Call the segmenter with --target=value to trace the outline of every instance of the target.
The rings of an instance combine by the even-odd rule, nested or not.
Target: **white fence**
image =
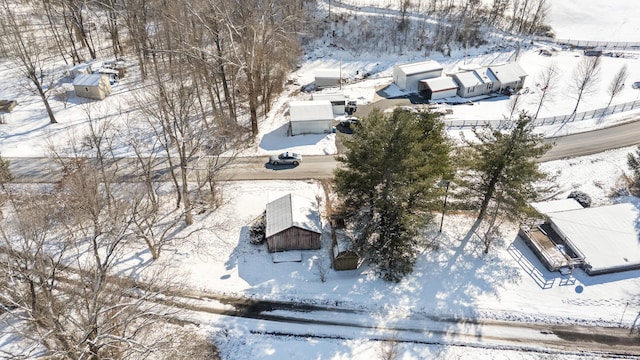
[[[594,48],[600,50],[640,50],[640,42],[623,42],[601,41],[578,40],[568,39],[554,39],[546,37],[534,36],[532,40],[538,41],[542,41],[549,42],[560,45],[565,45],[574,47],[579,48]]]
[[[577,121],[589,120],[598,118],[602,118],[609,115],[630,111],[640,108],[640,100],[616,105],[606,108],[602,108],[589,111],[566,115],[534,119],[532,123],[533,126],[542,126],[567,123]],[[456,128],[461,129],[467,128],[489,126],[495,128],[508,127],[511,123],[506,119],[498,120],[445,120],[444,121],[447,128],[452,129]]]

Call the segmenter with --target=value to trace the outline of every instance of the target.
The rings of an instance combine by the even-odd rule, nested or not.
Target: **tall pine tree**
[[[358,230],[355,241],[358,253],[376,266],[381,276],[388,281],[398,281],[413,270],[422,237],[420,232],[433,219],[431,212],[440,208],[442,189],[436,185],[439,179],[450,178],[452,172],[450,158],[451,145],[445,134],[444,125],[437,115],[427,112],[413,113],[397,110],[388,116],[376,109],[355,130],[353,136],[345,141],[347,152],[336,159],[344,165],[335,170],[335,189],[343,202],[343,214],[346,220],[354,224]]]
[[[627,153],[627,163],[628,167],[632,172],[632,176],[630,182],[631,193],[635,195],[640,195],[640,146],[639,144],[635,150],[635,154],[633,153]]]
[[[537,197],[537,190],[533,185],[546,178],[546,174],[540,171],[536,160],[544,154],[552,145],[543,144],[543,135],[534,134],[530,116],[523,111],[508,132],[486,128],[473,131],[478,141],[464,140],[467,146],[460,149],[459,163],[461,167],[461,175],[460,186],[464,189],[461,193],[466,199],[470,199],[473,206],[479,209],[478,215],[469,233],[474,234],[485,219],[489,218],[487,229],[482,237],[485,247],[484,253],[488,252],[490,246],[492,229],[498,216],[503,216],[510,220],[519,221],[523,215],[532,214],[532,210],[528,204]]]

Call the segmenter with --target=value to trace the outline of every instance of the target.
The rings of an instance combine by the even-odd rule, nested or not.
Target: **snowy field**
[[[199,232],[197,241],[180,248],[167,250],[164,258],[194,289],[256,298],[290,300],[320,304],[339,304],[343,307],[370,311],[373,324],[393,323],[415,316],[471,317],[549,323],[565,323],[630,327],[640,314],[640,271],[590,277],[578,271],[566,276],[548,272],[518,238],[516,226],[504,227],[502,241],[494,243],[489,255],[482,255],[482,245],[476,242],[460,244],[473,219],[459,215],[447,214],[442,235],[434,231],[426,235],[439,246],[420,255],[413,273],[397,285],[381,281],[365,266],[353,271],[328,271],[326,282],[321,282],[318,268],[329,264],[329,229],[325,220],[322,250],[303,252],[302,262],[273,263],[265,246],[249,245],[247,225],[264,210],[266,203],[291,192],[313,199],[326,197],[322,186],[314,181],[262,181],[225,183],[226,204],[215,216],[195,218],[198,224],[215,226],[215,231]],[[48,141],[62,146],[69,136],[81,134],[86,128],[87,112],[96,117],[121,112],[117,120],[125,124],[136,111],[129,94],[139,86],[134,70],[114,90],[112,94],[97,105],[72,97],[68,104],[56,100],[51,101],[60,124],[50,125],[39,100],[16,86],[0,87],[0,98],[16,98],[20,104],[14,112],[2,115],[7,124],[0,126],[0,154],[5,157],[43,156]],[[197,331],[205,333],[219,346],[223,359],[379,359],[385,346],[354,330],[339,333],[344,339],[260,335],[267,325],[229,318],[202,318],[203,326]],[[551,24],[558,38],[591,40],[638,41],[640,9],[633,0],[573,1],[551,0]],[[595,206],[613,203],[610,195],[619,185],[620,177],[626,170],[626,154],[634,148],[624,148],[590,156],[541,164],[544,170],[558,176],[559,198],[564,198],[571,190],[581,190],[591,195]],[[374,102],[376,89],[390,85],[392,65],[423,59],[419,53],[396,56],[370,54],[357,57],[323,48],[307,54],[295,76],[300,84],[310,83],[315,69],[342,66],[344,73],[373,72],[373,79],[344,86],[345,94],[362,104]],[[255,146],[243,155],[265,155],[286,149],[308,155],[336,153],[335,135],[285,137],[286,103],[291,100],[306,99],[308,95],[297,92],[299,86],[291,86],[260,125],[261,134]],[[399,359],[581,359],[586,357],[452,346],[424,345],[408,342],[399,345]],[[624,52],[623,57],[603,57],[600,90],[588,95],[580,105],[579,112],[604,107],[608,101],[606,91],[610,77],[626,64],[630,74],[626,88],[612,103],[617,104],[639,99],[640,91],[629,86],[640,79],[640,52]],[[547,64],[553,62],[562,67],[565,83],[581,57],[580,53],[558,49],[549,57],[537,55],[542,43],[520,50],[517,60],[530,75],[524,86],[530,90],[523,96],[525,109],[535,109],[536,77]],[[433,53],[432,58],[444,64],[446,71],[454,71],[458,66],[515,60],[514,51],[485,53],[487,48],[470,51],[454,51],[449,58]],[[452,119],[500,119],[507,111],[508,99],[497,100],[453,107]],[[541,112],[541,116],[569,114],[576,101],[560,92]],[[623,114],[602,120],[573,123],[563,129],[563,133],[588,130],[626,120],[635,114]],[[7,63],[2,63],[0,75],[8,83],[17,83],[18,79]],[[550,134],[557,133],[557,126],[537,130]],[[131,257],[136,261],[147,259],[149,254],[144,253]],[[129,149],[121,148],[118,154],[129,155]]]

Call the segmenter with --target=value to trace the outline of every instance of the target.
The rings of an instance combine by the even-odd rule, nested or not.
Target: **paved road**
[[[555,138],[548,138],[546,141],[556,145],[542,157],[541,161],[547,161],[593,154],[608,150],[640,144],[640,121],[637,120],[632,122],[602,129]]]
[[[333,155],[325,156],[304,156],[303,162],[299,167],[287,166],[281,166],[277,167],[268,165],[266,156],[251,158],[240,158],[231,166],[222,172],[222,179],[233,180],[284,180],[323,179],[332,177],[333,169],[338,165]],[[640,120],[629,123],[594,131],[547,139],[547,141],[556,144],[540,161],[548,161],[584,155],[588,155],[612,149],[640,144]],[[16,182],[34,182],[49,183],[59,179],[59,172],[57,167],[49,158],[7,158],[10,162],[10,168]],[[161,169],[163,173],[167,169]]]

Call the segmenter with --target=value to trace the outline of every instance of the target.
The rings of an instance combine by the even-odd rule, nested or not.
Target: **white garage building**
[[[316,93],[312,94],[312,100],[327,100],[331,102],[333,109],[333,113],[339,115],[344,115],[345,113],[346,97],[344,93],[338,92],[333,92],[329,93]]]
[[[443,76],[441,77],[433,78],[420,81],[420,91],[424,96],[427,100],[437,100],[457,95],[458,86],[452,78],[448,76]]]
[[[436,78],[442,76],[443,68],[438,62],[431,60],[420,62],[393,66],[393,79],[395,84],[402,90],[409,92],[416,92],[420,90],[420,81],[425,79]]]
[[[334,119],[332,103],[328,100],[314,100],[310,101],[291,101],[289,104],[290,126],[290,135],[311,134],[316,134],[331,133]]]
[[[318,89],[333,87],[338,87],[341,83],[341,69],[317,69],[314,73],[314,80],[315,84]]]

